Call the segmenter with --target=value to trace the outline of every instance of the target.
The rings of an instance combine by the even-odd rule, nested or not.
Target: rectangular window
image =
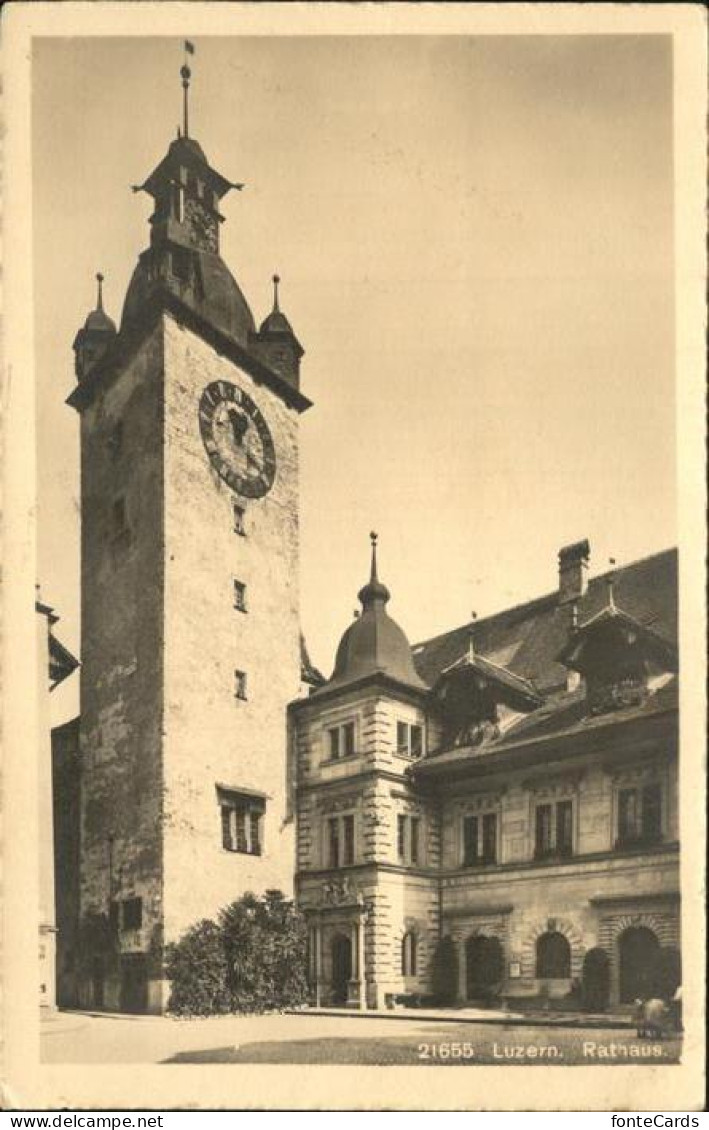
[[[340,863],[339,840],[339,820],[331,817],[328,821],[329,843],[329,866],[332,868],[338,868]]]
[[[142,925],[142,899],[138,897],[124,900],[122,905],[123,913],[123,929],[130,930],[140,929]]]
[[[355,735],[355,723],[352,721],[333,727],[328,730],[329,749],[329,759],[334,760],[344,757],[349,757],[354,756],[356,752]]]
[[[638,807],[638,792],[634,789],[624,789],[619,792],[618,799],[618,817],[619,823],[618,836],[621,843],[635,842],[639,838],[640,828]]]
[[[240,699],[246,700],[247,696],[247,676],[245,672],[236,669],[234,673],[235,683],[235,696]]]
[[[265,801],[257,797],[246,796],[237,792],[232,793],[227,790],[218,789],[221,800],[220,806],[221,818],[222,845],[225,850],[240,853],[258,855],[262,853],[261,823],[265,807]]]
[[[407,820],[405,815],[399,814],[397,818],[397,851],[398,857],[401,862],[405,862],[406,858],[406,826]]]
[[[234,532],[241,536],[245,536],[245,509],[241,506],[235,503],[233,505],[233,510]]]
[[[353,865],[355,861],[355,815],[350,813],[327,818],[325,830],[325,866],[334,869]]]
[[[235,609],[243,612],[247,612],[246,597],[246,584],[235,579],[233,583],[234,591],[234,605]]]
[[[647,843],[655,843],[662,839],[662,829],[661,825],[662,811],[661,789],[659,784],[655,783],[639,788],[621,789],[618,794],[618,842],[619,846]]]
[[[474,816],[466,816],[463,821],[463,865],[468,866],[475,865],[478,861],[478,819]]]
[[[345,815],[343,818],[344,845],[343,859],[344,865],[350,865],[354,863],[354,815]]]
[[[536,807],[535,826],[535,858],[540,859],[573,855],[573,802],[568,799],[559,802],[541,804]]]
[[[463,866],[478,866],[497,863],[497,814],[488,812],[477,816],[466,816],[463,820]]]
[[[414,757],[420,757],[423,751],[422,726],[407,723],[402,721],[397,721],[397,731],[396,746],[398,754]]]
[[[410,821],[410,855],[411,863],[416,864],[419,860],[419,830],[420,822],[418,817],[412,817]]]
[[[497,815],[494,813],[485,813],[482,819],[482,862],[488,864],[496,862],[497,844]]]

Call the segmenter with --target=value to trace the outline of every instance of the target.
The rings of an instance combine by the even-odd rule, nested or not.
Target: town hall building
[[[299,418],[311,405],[301,387],[302,346],[281,307],[276,276],[272,309],[259,323],[220,253],[221,201],[234,185],[212,165],[186,127],[140,187],[153,201],[148,245],[137,260],[118,327],[105,312],[100,275],[97,304],[74,339],[76,385],[67,402],[79,414],[81,441],[81,717],[54,732],[58,995],[62,1004],[134,1012],[167,1010],[170,990],[163,964],[165,946],[246,892],[278,888],[295,898],[307,919],[312,1003],[382,1008],[400,996],[430,997],[447,974],[455,1001],[567,995],[592,967],[604,1003],[633,1001],[679,953],[679,879],[677,788],[677,560],[670,550],[588,580],[589,542],[561,548],[557,587],[547,595],[412,646],[389,612],[390,592],[380,579],[375,534],[359,614],[344,632],[328,680],[312,666],[302,637],[299,608]]]

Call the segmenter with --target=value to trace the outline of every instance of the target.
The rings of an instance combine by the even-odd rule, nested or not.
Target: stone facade
[[[173,941],[198,918],[210,915],[245,890],[279,889],[293,893],[294,829],[287,810],[286,704],[300,692],[300,638],[298,578],[298,413],[226,358],[215,357],[212,349],[198,337],[167,318],[165,338],[165,415],[164,810],[164,921],[166,938]],[[199,432],[197,406],[203,387],[219,378],[237,384],[258,404],[273,436],[277,461],[276,481],[264,499],[244,503],[243,534],[234,533],[234,493],[209,466]],[[262,832],[262,855],[227,852],[220,842],[216,786],[259,791],[267,799]],[[234,669],[247,673],[247,697],[241,701],[234,694]],[[246,612],[234,608],[234,579],[246,585]]]
[[[362,919],[365,976],[355,992],[370,1007],[380,1007],[388,994],[422,991],[438,934],[438,892],[431,877],[439,856],[439,828],[434,806],[430,806],[414,792],[407,775],[412,758],[397,751],[397,723],[424,725],[420,697],[403,689],[396,691],[370,687],[363,691],[345,691],[320,704],[315,697],[295,705],[298,758],[298,847],[297,882],[299,901],[312,924],[314,949],[319,945],[323,963],[317,991],[322,1002],[336,998],[341,987],[333,983],[333,940],[347,935],[347,924]],[[330,822],[351,815],[354,819],[353,862],[331,867],[329,832]],[[418,819],[417,861],[401,860],[398,849],[398,818]],[[349,723],[355,726],[355,753],[335,760],[330,756],[329,731]],[[406,933],[417,935],[416,972],[403,973],[401,960],[402,942]],[[337,883],[346,875],[348,900],[333,900],[328,884]],[[345,845],[342,832],[339,847]]]
[[[579,629],[565,614],[569,588],[567,552],[558,601],[532,602],[496,624],[474,626],[481,638],[509,635],[503,654],[513,655],[522,641],[534,659],[536,685],[547,682],[544,695],[523,678],[476,653],[464,633],[454,645],[454,661],[431,669],[429,655],[451,657],[446,637],[412,649],[429,686],[412,685],[411,674],[402,676],[398,636],[388,650],[380,644],[392,628],[383,610],[389,593],[375,578],[362,592],[365,626],[352,625],[343,636],[331,680],[290,708],[297,755],[297,891],[310,923],[312,996],[319,1002],[379,1007],[400,995],[431,996],[437,987],[436,952],[450,938],[456,957],[454,995],[459,1002],[484,999],[579,998],[580,986],[589,984],[588,958],[606,965],[605,1003],[621,1006],[645,991],[661,958],[671,965],[679,953],[679,846],[676,684],[672,651],[626,614],[597,614]],[[628,653],[621,625],[638,662],[638,641],[657,669],[648,679],[633,675],[633,701],[629,704],[617,695],[610,675],[601,711],[582,680],[556,670],[560,645],[570,633],[576,659],[589,646],[596,664],[600,645],[609,648],[608,669],[627,681]],[[629,600],[639,577],[653,589],[644,562],[621,580]],[[414,726],[422,738],[414,756],[397,748]],[[347,817],[353,819],[352,851],[342,851]],[[586,595],[585,583],[574,588],[577,601]],[[660,578],[667,563],[665,557],[655,567]],[[411,849],[412,820],[416,828],[416,849]],[[586,568],[589,546],[580,542]],[[348,743],[339,739],[349,725]]]

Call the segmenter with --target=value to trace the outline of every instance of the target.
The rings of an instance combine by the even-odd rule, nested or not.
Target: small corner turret
[[[116,325],[104,311],[102,289],[104,277],[100,272],[96,274],[97,286],[97,299],[96,308],[88,314],[83,327],[78,331],[73,344],[75,355],[75,372],[77,379],[82,382],[96,363],[105,353],[116,336]]]
[[[273,371],[295,388],[299,388],[300,372],[300,361],[304,353],[287,317],[282,312],[279,305],[279,293],[280,275],[274,274],[272,278],[273,286],[273,305],[271,311],[262,323],[258,332],[251,335],[249,345],[252,352]]]

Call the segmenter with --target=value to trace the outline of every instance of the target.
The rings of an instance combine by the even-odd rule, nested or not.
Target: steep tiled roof
[[[477,621],[475,625],[475,651],[532,683],[542,693],[551,693],[565,686],[568,671],[557,659],[569,638],[571,613],[568,605],[560,605],[555,592]],[[623,610],[668,642],[677,643],[677,550],[670,549],[613,570],[615,602]],[[462,657],[469,646],[470,622],[460,627],[414,646],[413,650],[416,669],[428,685],[433,685],[441,672]],[[607,600],[607,573],[590,579],[586,594],[579,602],[578,613],[580,622],[585,622],[602,610]]]

